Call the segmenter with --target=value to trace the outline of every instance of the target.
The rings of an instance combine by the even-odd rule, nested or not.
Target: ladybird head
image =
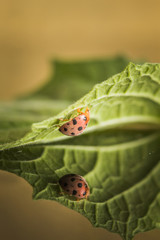
[[[90,112],[88,106],[85,111],[85,115],[87,119],[87,123],[90,119]]]

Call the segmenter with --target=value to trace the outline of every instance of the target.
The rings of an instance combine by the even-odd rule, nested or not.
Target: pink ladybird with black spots
[[[88,184],[85,179],[81,176],[76,174],[69,174],[65,175],[59,179],[59,183],[64,193],[69,194],[67,195],[76,197],[77,200],[84,199],[84,198],[87,199],[88,195],[89,197],[90,192]]]
[[[84,131],[87,126],[90,119],[90,112],[88,106],[85,111],[86,112],[81,112],[80,109],[77,109],[77,112],[80,113],[82,113],[78,115],[78,116],[71,119],[66,123],[62,125],[59,129],[60,132],[65,135],[71,136],[75,136],[80,135]],[[64,119],[63,121],[65,121]]]

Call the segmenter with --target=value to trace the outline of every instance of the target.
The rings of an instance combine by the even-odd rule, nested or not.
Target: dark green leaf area
[[[77,100],[89,91],[96,83],[101,82],[115,74],[122,71],[125,68],[129,61],[122,57],[115,57],[108,59],[91,60],[79,61],[61,61],[57,60],[53,61],[51,67],[52,71],[52,75],[49,79],[48,83],[32,95],[28,96],[31,98],[45,99],[53,99],[68,100],[73,101]]]
[[[144,124],[143,123],[143,127],[141,124],[137,125],[133,125],[129,124],[120,129],[118,128],[104,130],[106,129],[99,129],[99,131],[89,132],[86,134],[84,134],[74,137],[59,141],[58,145],[66,145],[95,146],[113,146],[121,143],[125,143],[140,139],[143,137],[150,135],[154,130],[146,130],[147,126],[148,128],[152,127]],[[143,128],[144,126],[145,130],[143,131],[139,129]],[[56,143],[52,142],[51,145],[56,144]]]
[[[27,133],[31,131],[31,127],[32,123],[39,121],[45,120],[45,119],[57,114],[60,111],[64,109],[69,105],[69,101],[57,101],[45,100],[41,101],[33,100],[18,100],[20,101],[6,102],[2,102],[0,105],[0,144],[7,143],[20,139]]]
[[[147,133],[140,132],[138,139],[136,133],[134,138],[129,139],[128,135],[123,137],[123,141],[118,142],[114,141],[113,145],[100,145],[94,146],[90,145],[66,145],[34,146],[17,148],[3,151],[0,156],[0,169],[6,170],[16,174],[27,180],[33,187],[33,195],[35,199],[46,199],[55,200],[70,208],[79,212],[88,218],[95,227],[102,227],[113,232],[119,233],[123,239],[130,240],[136,233],[148,230],[158,226],[160,219],[158,212],[160,212],[159,198],[160,186],[160,165],[159,161],[160,157],[160,150],[159,146],[160,138],[160,133],[152,131]],[[59,178],[68,173],[75,173],[84,176],[89,185],[91,193],[88,200],[82,200],[78,202],[66,195],[61,195],[61,191],[58,182]],[[110,136],[114,137],[110,132]],[[125,143],[124,139],[128,140]],[[31,157],[27,158],[28,154]]]

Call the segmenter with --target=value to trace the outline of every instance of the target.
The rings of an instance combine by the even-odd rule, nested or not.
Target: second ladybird
[[[88,184],[85,179],[81,176],[76,174],[67,174],[60,178],[59,183],[64,193],[68,194],[69,196],[73,196],[78,200],[86,198],[86,200],[90,193],[90,192]]]

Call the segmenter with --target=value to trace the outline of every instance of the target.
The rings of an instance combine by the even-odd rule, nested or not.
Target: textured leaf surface
[[[28,132],[31,130],[31,124],[37,122],[38,122],[53,116],[65,109],[68,106],[76,99],[81,97],[90,90],[95,83],[100,82],[105,79],[123,70],[127,64],[128,60],[122,57],[117,57],[112,59],[108,59],[94,60],[82,62],[57,61],[53,61],[51,67],[52,74],[50,78],[48,83],[36,92],[18,101],[10,102],[5,102],[0,104],[0,144],[7,143],[17,140],[21,138]]]
[[[91,112],[91,119],[88,127],[85,133],[96,131],[103,129],[113,128],[118,126],[122,127],[124,125],[132,123],[138,123],[154,125],[159,129],[160,123],[160,64],[151,64],[137,65],[130,63],[123,72],[116,75],[101,83],[96,85],[92,90],[78,101],[71,105],[65,110],[58,115],[52,118],[50,118],[39,123],[33,124],[32,131],[22,139],[14,144],[2,146],[1,149],[21,145],[35,143],[47,143],[59,141],[66,139],[67,137],[62,135],[58,130],[61,123],[61,126],[64,122],[60,122],[60,118],[73,118],[77,112],[76,109],[81,107],[84,111],[87,105]]]
[[[68,207],[79,212],[88,218],[95,227],[102,227],[113,232],[118,233],[126,240],[131,240],[136,233],[146,231],[160,226],[160,129],[160,64],[151,64],[137,65],[130,63],[124,71],[95,86],[90,92],[59,114],[38,123],[34,123],[39,118],[42,120],[57,113],[57,104],[52,110],[52,100],[46,109],[47,100],[33,110],[25,108],[26,101],[22,102],[16,103],[14,108],[9,106],[3,108],[2,112],[6,112],[6,117],[3,113],[4,120],[2,121],[3,125],[7,119],[6,130],[11,128],[11,118],[7,118],[7,112],[13,110],[15,121],[15,128],[21,127],[22,123],[29,128],[32,122],[32,131],[22,138],[10,143],[1,145],[0,160],[0,169],[14,173],[26,179],[33,187],[33,197],[36,199],[46,199],[55,200]],[[59,178],[68,173],[76,173],[85,177],[89,184],[91,190],[91,194],[88,200],[82,200],[78,202],[68,196],[60,194],[60,189],[57,183]],[[75,116],[77,108],[81,107],[85,109],[87,105],[91,111],[91,119],[86,131],[81,136],[75,137],[67,137],[62,135],[58,130],[58,125],[62,124],[59,118],[69,118]],[[19,119],[19,110],[23,112]],[[22,110],[24,106],[24,112]]]
[[[35,199],[46,199],[55,200],[68,207],[77,211],[87,217],[94,226],[106,228],[107,230],[118,233],[125,239],[130,240],[137,232],[146,231],[159,226],[160,222],[160,173],[160,152],[159,148],[160,138],[160,134],[154,132],[140,133],[132,131],[123,133],[123,141],[121,134],[112,131],[107,138],[106,132],[98,145],[95,138],[95,144],[89,146],[71,145],[62,145],[34,147],[21,147],[1,152],[0,159],[0,168],[14,173],[26,179],[33,187],[33,195]],[[87,180],[91,190],[91,194],[88,200],[82,200],[78,202],[60,194],[60,189],[57,183],[59,178],[68,173],[76,173],[82,175]],[[106,141],[110,142],[115,134],[118,136],[112,145],[105,145]]]

